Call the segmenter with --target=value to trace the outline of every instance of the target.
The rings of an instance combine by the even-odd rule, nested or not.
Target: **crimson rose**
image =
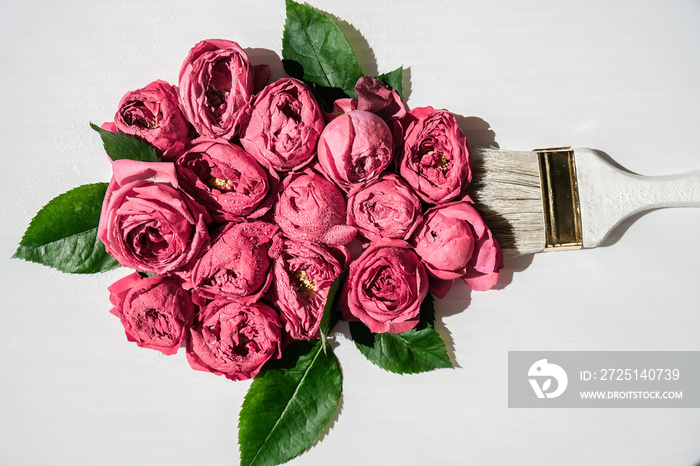
[[[185,339],[194,316],[194,306],[189,295],[180,285],[180,279],[174,276],[160,275],[143,278],[136,272],[116,282],[109,287],[110,299],[114,307],[110,312],[121,320],[128,340],[136,343],[141,347],[155,349],[167,355],[175,354]]]
[[[501,250],[490,230],[473,204],[472,200],[467,196],[463,200],[436,206],[427,211],[423,222],[415,233],[412,242],[418,255],[424,263],[430,275],[442,280],[452,280],[459,277],[474,290],[488,290],[496,284],[500,270],[503,266],[503,258]],[[441,292],[446,295],[449,286]]]
[[[205,207],[215,221],[221,222],[232,221],[241,221],[246,218],[258,218],[271,206],[261,207],[270,190],[269,174],[253,157],[241,148],[222,139],[213,139],[202,137],[192,142],[191,146],[176,162],[177,173],[184,189]]]
[[[281,357],[281,338],[282,328],[276,311],[262,303],[246,304],[224,299],[220,299],[211,302],[201,310],[199,317],[190,331],[190,337],[187,341],[187,360],[192,368],[224,376],[232,380],[244,380],[254,377],[268,360]]]
[[[399,240],[388,240],[384,239],[370,244],[361,256],[350,264],[348,275],[341,298],[341,309],[344,320],[359,320],[374,333],[400,333],[414,328],[418,324],[421,304],[428,292],[428,277],[421,260],[406,242]]]
[[[210,244],[207,224],[210,219],[205,209],[179,188],[174,165],[168,162],[141,162],[125,159],[112,162],[113,175],[104,199],[98,229],[98,236],[105,245],[107,252],[118,260],[123,266],[146,272],[158,273],[175,272],[186,272]]]
[[[247,122],[241,136],[241,143],[245,149],[263,163],[275,171],[287,171],[299,169],[310,162],[316,153],[316,145],[320,134],[324,127],[324,117],[320,107],[312,93],[303,83],[291,78],[283,78],[265,87],[253,100],[246,116]]]
[[[416,196],[408,185],[399,177],[393,174],[384,174],[377,180],[369,182],[352,189],[348,195],[348,210],[347,221],[349,225],[356,226],[361,234],[369,240],[376,240],[380,238],[391,238],[408,240],[422,219],[420,200]]]
[[[211,39],[199,42],[190,51],[183,63],[179,75],[179,89],[187,119],[192,123],[198,133],[203,136],[231,139],[238,131],[241,111],[252,98],[254,91],[254,70],[250,65],[247,55],[237,43],[227,40]]]
[[[274,277],[271,294],[276,307],[280,310],[282,321],[288,334],[294,339],[307,340],[320,338],[319,328],[330,287],[336,277],[340,274],[347,259],[347,252],[343,251],[341,261],[327,248],[319,244],[285,239],[280,255],[274,261]]]
[[[367,111],[354,110],[334,118],[325,128],[321,134],[318,144],[318,159],[321,166],[329,178],[345,191],[358,184],[377,178],[392,162],[394,145],[392,133],[386,123],[378,116]]]
[[[287,237],[294,239],[323,243],[329,245],[341,245],[349,243],[354,237],[356,233],[356,229],[345,224],[346,218],[346,202],[342,193],[335,185],[316,173],[310,171],[306,173],[293,174],[286,178],[283,189],[275,209],[275,221]]]
[[[173,161],[181,152],[189,140],[190,127],[183,114],[176,88],[164,81],[157,80],[140,89],[129,92],[123,96],[119,104],[114,123],[119,132],[135,136],[150,143],[157,149],[163,160]]]
[[[425,202],[435,204],[447,202],[460,196],[471,180],[471,160],[466,138],[453,115],[444,110],[436,110],[431,107],[413,109],[406,118],[409,123],[405,132],[403,149],[399,165],[400,174],[414,189],[420,198]]]
[[[192,269],[191,278],[195,303],[202,305],[204,301],[222,298],[236,299],[247,304],[257,301],[269,288],[272,276],[269,272],[272,257],[276,257],[279,240],[278,227],[265,222],[257,221],[256,222],[232,224],[223,228],[213,239],[211,249],[205,253]]]

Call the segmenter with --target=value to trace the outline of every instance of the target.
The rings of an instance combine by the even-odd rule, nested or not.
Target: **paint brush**
[[[591,149],[566,147],[529,151],[515,151],[496,149],[476,149],[472,152],[475,178],[469,188],[469,192],[500,244],[506,258],[545,251],[599,247],[608,235],[624,220],[636,214],[649,210],[668,207],[700,207],[700,170],[676,175],[654,176],[642,176],[624,169],[604,153]]]

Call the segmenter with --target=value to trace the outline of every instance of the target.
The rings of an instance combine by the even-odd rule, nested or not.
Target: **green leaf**
[[[363,74],[350,45],[340,29],[332,19],[314,9],[291,0],[286,0],[286,6],[287,16],[284,29],[282,43],[282,58],[288,62],[284,69],[293,67],[290,62],[295,62],[303,68],[302,79],[324,87],[341,88],[349,97],[358,98],[354,88],[357,81]]]
[[[239,420],[239,442],[241,454],[241,465],[274,465],[283,463],[299,455],[314,443],[329,422],[339,403],[342,390],[342,376],[338,361],[332,350],[325,353],[321,342],[296,341],[289,345],[284,351],[281,360],[270,361],[254,379],[243,402]]]
[[[94,273],[106,271],[119,266],[118,262],[106,253],[104,246],[97,236],[102,203],[109,183],[98,183],[80,186],[60,195],[53,199],[36,214],[25,233],[13,257],[53,267],[63,272],[74,273]]]
[[[128,159],[146,162],[159,162],[161,161],[156,152],[155,148],[149,144],[133,136],[120,133],[114,133],[103,129],[92,123],[90,123],[91,128],[100,134],[106,152],[112,160],[124,159]]]
[[[425,372],[440,368],[449,368],[453,367],[444,343],[439,334],[433,329],[434,309],[432,296],[428,295],[421,305],[421,320],[416,328],[399,334],[381,333],[373,333],[363,324],[359,322],[350,322],[350,331],[356,346],[367,359],[374,364],[388,371],[402,374]]]
[[[383,82],[391,87],[392,89],[396,90],[400,97],[403,99],[403,80],[404,70],[402,66],[395,70],[388,73],[382,74],[377,77],[378,80]]]
[[[327,344],[326,340],[330,331],[339,319],[339,313],[337,307],[338,294],[342,287],[347,273],[347,269],[341,272],[334,280],[330,287],[320,324],[321,341],[323,342],[325,352]]]

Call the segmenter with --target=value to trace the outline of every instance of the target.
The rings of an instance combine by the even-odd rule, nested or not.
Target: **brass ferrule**
[[[574,151],[569,146],[549,149],[536,149],[539,164],[542,193],[545,231],[545,251],[550,250],[579,249],[583,247],[581,221],[575,163],[574,158]]]

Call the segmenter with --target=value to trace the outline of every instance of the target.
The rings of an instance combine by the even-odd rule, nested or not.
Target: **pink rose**
[[[245,149],[263,163],[277,171],[297,170],[310,162],[316,153],[316,145],[320,134],[324,127],[324,118],[320,107],[310,90],[302,83],[294,79],[283,78],[267,86],[254,99],[248,112],[248,121],[241,135],[241,143]]]
[[[408,240],[422,219],[420,200],[415,195],[410,187],[399,177],[393,174],[384,174],[378,180],[372,181],[352,189],[348,195],[347,223],[357,227],[361,235],[370,240],[377,240],[381,238],[403,239]]]
[[[115,307],[110,312],[120,319],[125,330],[128,341],[135,342],[141,347],[155,349],[167,355],[175,354],[185,339],[194,316],[194,306],[189,295],[180,285],[180,280],[175,276],[159,275],[143,278],[136,272],[110,285],[110,300]]]
[[[190,277],[193,288],[193,296],[197,304],[202,305],[204,301],[222,298],[236,299],[245,304],[249,304],[258,300],[269,288],[272,276],[269,272],[272,257],[276,257],[279,240],[278,227],[265,222],[257,221],[256,222],[231,224],[223,228],[213,239],[211,247],[194,266]]]
[[[341,98],[334,101],[333,105],[333,109],[331,113],[325,112],[324,110],[324,115],[326,124],[343,114],[352,111],[357,110],[357,106],[358,102],[356,99],[346,98]]]
[[[401,333],[414,328],[419,321],[421,304],[428,292],[428,278],[423,264],[407,242],[399,240],[381,240],[370,244],[360,257],[351,263],[341,299],[341,309],[344,320],[359,320],[374,333]]]
[[[215,222],[241,221],[247,218],[255,218],[261,216],[267,209],[261,207],[271,189],[267,171],[249,154],[239,147],[231,144],[222,139],[198,138],[176,162],[177,173],[183,188],[205,207]]]
[[[132,135],[149,143],[156,148],[164,160],[173,160],[177,157],[189,140],[190,127],[183,114],[176,88],[164,81],[158,80],[149,84],[144,88],[129,92],[121,98],[115,118],[115,125],[117,130],[122,133]]]
[[[368,111],[377,115],[381,118],[386,121],[403,118],[407,113],[405,105],[397,92],[384,83],[373,77],[369,76],[363,76],[356,82],[355,89],[358,94],[357,110],[361,110]]]
[[[331,121],[322,132],[318,144],[318,160],[328,177],[344,190],[348,191],[352,186],[377,178],[386,169],[393,159],[393,138],[390,130],[386,123],[378,116],[366,111],[356,110],[339,116]]]
[[[404,118],[407,113],[406,107],[398,93],[387,85],[375,78],[370,76],[363,76],[356,82],[355,89],[358,94],[358,99],[342,98],[334,101],[333,113],[325,115],[328,121],[332,120],[341,114],[356,110],[361,110],[370,112],[375,114],[389,124],[392,121]]]
[[[105,245],[107,252],[118,260],[123,266],[146,272],[162,273],[186,271],[209,245],[207,224],[210,220],[205,209],[179,188],[174,165],[168,162],[149,163],[125,159],[113,161],[113,176],[104,198],[98,230],[98,236]]]
[[[271,289],[275,306],[281,311],[281,318],[287,332],[293,339],[308,340],[320,338],[319,328],[330,287],[336,277],[341,273],[343,266],[330,250],[319,244],[285,239],[280,255],[274,261],[274,280]],[[350,255],[346,251],[345,256]]]
[[[184,61],[179,74],[179,88],[186,117],[194,126],[197,132],[203,136],[231,139],[238,132],[241,111],[253,97],[254,89],[254,72],[245,53],[237,43],[227,40],[212,39],[199,42],[193,47]]]
[[[408,125],[405,133],[403,151],[400,162],[400,174],[414,189],[420,198],[426,202],[436,204],[453,200],[461,195],[471,180],[470,155],[466,138],[453,115],[444,110],[436,110],[431,107],[413,109],[407,117]]]
[[[243,380],[253,378],[268,360],[281,357],[281,338],[282,328],[276,311],[262,303],[246,304],[222,299],[213,301],[201,310],[198,320],[190,331],[190,337],[187,341],[187,360],[193,369],[222,375],[232,380]]]
[[[346,218],[346,202],[342,193],[337,187],[320,175],[309,171],[308,173],[294,174],[286,178],[275,211],[275,220],[286,236],[292,239],[323,243],[329,245],[339,245],[346,244],[352,240],[356,233],[356,229],[345,224]]]
[[[496,284],[503,261],[501,249],[470,198],[466,196],[463,200],[436,206],[426,212],[423,222],[414,235],[412,242],[417,253],[425,265],[430,275],[442,280],[452,280],[459,277],[474,290],[488,290]],[[440,294],[445,295],[449,287]]]

